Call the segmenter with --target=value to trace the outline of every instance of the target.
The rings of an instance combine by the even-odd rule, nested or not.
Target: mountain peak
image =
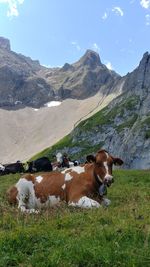
[[[145,52],[143,55],[143,56],[140,62],[140,65],[145,65],[149,59],[150,57],[150,56],[149,52]]]
[[[80,59],[77,63],[81,65],[87,65],[91,67],[96,67],[102,64],[100,59],[99,54],[94,51],[90,50],[87,50],[85,53]]]
[[[2,37],[0,37],[0,48],[6,49],[6,50],[10,51],[11,50],[10,43],[9,39]]]

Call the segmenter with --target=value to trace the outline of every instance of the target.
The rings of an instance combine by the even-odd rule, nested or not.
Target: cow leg
[[[69,206],[84,208],[99,208],[100,206],[100,204],[96,201],[86,196],[81,197],[78,201],[74,202],[72,201],[73,202],[69,202]]]
[[[16,185],[18,192],[17,197],[18,203],[18,207],[22,212],[31,213],[37,213],[40,211],[35,210],[35,194],[33,185],[31,181],[27,181],[25,178],[21,178]]]

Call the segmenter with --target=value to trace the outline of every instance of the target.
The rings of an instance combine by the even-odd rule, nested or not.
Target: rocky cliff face
[[[105,108],[86,120],[82,121],[71,133],[67,138],[68,145],[64,145],[63,151],[67,152],[69,155],[73,155],[74,158],[79,158],[84,161],[86,153],[95,153],[98,149],[103,148],[107,150],[114,155],[121,157],[124,161],[124,168],[146,169],[150,168],[150,91],[150,53],[145,53],[138,67],[133,72],[128,74],[119,81],[122,86],[122,94],[116,98]]]
[[[76,117],[71,119],[75,123],[81,121],[75,129],[63,141],[60,148],[56,145],[56,148],[69,153],[72,157],[84,160],[86,154],[96,152],[101,146],[114,155],[119,156],[124,160],[124,168],[130,168],[143,169],[150,168],[150,72],[150,54],[146,51],[139,65],[133,72],[121,77],[114,72],[110,71],[102,63],[98,54],[89,50],[76,63],[72,64],[65,63],[62,68],[54,68],[50,69],[41,66],[39,62],[11,51],[9,40],[0,37],[0,108],[10,109],[28,107],[41,107],[46,103],[52,100],[65,100],[66,107],[62,113],[64,118],[68,115],[67,98],[72,98],[72,102],[76,99],[85,100],[90,96],[97,97],[96,93],[99,92],[102,98],[111,95],[113,100],[102,110],[98,111],[95,115],[83,121],[81,120],[93,111],[93,106],[89,107],[89,101],[84,104],[88,111],[87,113],[83,112]],[[43,130],[48,120],[42,120],[42,128]],[[53,122],[56,123],[55,127],[57,130],[57,124],[56,119],[58,114],[55,114]],[[39,128],[41,122],[38,117],[37,121]],[[20,144],[17,139],[16,142],[20,150]],[[31,132],[29,136],[29,142],[32,138]],[[36,123],[36,120],[34,115],[34,127]],[[48,136],[50,136],[50,129],[48,129]],[[32,127],[33,134],[36,128]],[[44,135],[41,133],[40,138],[42,139]],[[100,107],[100,99],[97,102]],[[83,101],[80,105],[80,109],[82,107]],[[61,124],[61,129],[65,125]],[[32,139],[35,141],[34,134]],[[54,134],[52,128],[52,135]]]
[[[80,60],[75,63],[71,65],[66,62],[63,67],[59,69],[52,69],[42,70],[40,73],[44,76],[47,81],[52,87],[55,93],[55,96],[60,99],[72,98],[79,99],[84,99],[95,94],[99,91],[107,95],[108,91],[113,91],[113,86],[120,77],[118,74],[107,69],[106,66],[101,63],[99,55],[95,52],[88,49],[85,54]]]
[[[10,50],[10,45],[9,40],[0,37],[0,108],[6,108],[10,109],[14,107],[18,108],[26,106],[37,106],[41,105],[45,101],[53,99],[53,91],[50,86],[45,79],[41,77],[38,73],[42,68],[38,61],[34,61],[29,58],[22,55],[14,52]]]
[[[10,51],[11,50],[10,45],[10,41],[7,39],[3,37],[0,37],[0,47],[8,51]]]
[[[77,62],[71,65],[67,63],[61,68],[46,68],[40,65],[40,63],[22,55],[11,51],[9,39],[8,40],[0,36],[0,107],[9,109],[14,108],[22,108],[26,106],[39,107],[52,100],[62,100],[68,98],[84,99],[95,94],[100,90],[105,94],[112,89],[114,84],[120,77],[115,73],[108,70],[101,62],[98,54],[92,51],[88,50],[82,58]]]

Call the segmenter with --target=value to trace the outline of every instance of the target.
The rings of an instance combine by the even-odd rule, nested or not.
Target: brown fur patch
[[[14,205],[17,204],[17,197],[18,191],[16,187],[14,186],[12,186],[6,193],[7,199],[9,203]]]

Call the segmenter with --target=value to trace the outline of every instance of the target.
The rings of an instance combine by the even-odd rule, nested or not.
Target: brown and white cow
[[[8,199],[10,203],[18,203],[18,207],[24,212],[35,213],[40,209],[45,206],[52,206],[56,204],[61,201],[65,201],[69,206],[85,208],[92,208],[94,207],[99,208],[101,204],[108,206],[110,204],[110,200],[106,199],[104,196],[99,194],[101,186],[105,185],[110,186],[113,181],[112,170],[113,164],[117,165],[122,165],[123,161],[119,158],[112,157],[106,150],[101,150],[97,152],[96,156],[89,156],[90,162],[81,166],[72,167],[59,172],[41,173],[36,175],[28,174],[19,179],[15,186],[11,188],[8,192]]]

